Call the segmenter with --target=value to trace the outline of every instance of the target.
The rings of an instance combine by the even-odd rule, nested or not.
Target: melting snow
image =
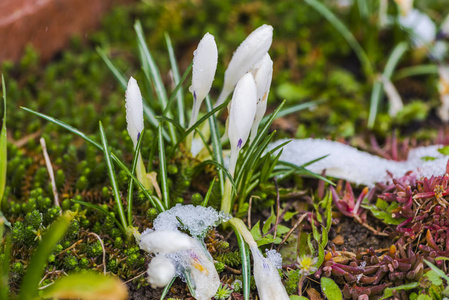
[[[282,257],[280,253],[279,253],[275,250],[274,249],[270,250],[267,249],[266,252],[267,257],[271,262],[277,269],[281,269],[282,267]]]
[[[320,174],[324,170],[326,170],[326,175],[347,180],[357,184],[372,186],[377,182],[390,182],[392,178],[388,175],[387,171],[391,173],[395,178],[402,177],[406,172],[411,171],[418,177],[424,176],[441,175],[445,174],[447,161],[449,157],[442,154],[437,151],[443,145],[435,145],[413,149],[409,151],[408,160],[400,162],[386,159],[364,152],[352,147],[338,142],[321,139],[304,139],[300,140],[293,140],[283,148],[283,153],[279,159],[300,166],[311,161],[327,155],[328,156],[306,167],[310,171]],[[288,140],[284,140],[277,141],[269,146],[269,150]],[[423,160],[424,157],[431,157],[435,159],[427,161]]]
[[[218,212],[211,207],[207,207],[190,205],[185,205],[177,204],[176,206],[167,211],[160,213],[153,223],[154,227],[154,230],[167,230],[171,231],[176,230],[179,228],[183,230],[188,230],[192,236],[200,238],[204,238],[204,237],[208,230],[212,227],[218,226],[221,222],[225,222],[229,220],[231,216],[222,212]],[[178,217],[181,220],[182,224],[178,221]]]

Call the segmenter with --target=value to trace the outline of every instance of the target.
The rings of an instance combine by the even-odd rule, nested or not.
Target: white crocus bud
[[[413,0],[395,0],[399,8],[400,12],[402,16],[407,16],[409,12],[413,9]]]
[[[125,102],[127,127],[128,133],[133,142],[134,148],[135,150],[139,138],[141,133],[144,128],[143,107],[142,96],[136,80],[132,77],[130,77],[127,88],[125,96]],[[146,170],[139,150],[137,163],[136,168],[136,175],[137,179],[141,182],[146,189],[152,189],[152,185],[150,179],[146,175]]]
[[[416,9],[412,9],[406,16],[400,16],[399,21],[400,25],[411,32],[413,42],[414,46],[418,48],[427,46],[433,42],[436,36],[436,27],[434,23],[430,18],[430,17]]]
[[[441,65],[443,66],[439,66],[439,74],[440,78],[438,84],[438,88],[440,96],[441,104],[441,106],[438,111],[438,114],[442,121],[447,122],[449,122],[449,65]]]
[[[229,105],[228,128],[228,132],[231,148],[231,152],[229,168],[229,172],[234,176],[235,167],[240,149],[244,146],[249,136],[256,112],[257,104],[257,90],[255,81],[251,73],[247,73],[239,80],[233,94],[232,100]]]
[[[212,83],[213,82],[217,66],[218,54],[217,47],[213,35],[206,33],[199,43],[197,48],[194,53],[192,72],[192,84],[189,89],[193,95],[194,101],[189,127],[193,125],[196,122],[201,104],[210,91]]]
[[[150,253],[171,253],[184,250],[188,250],[193,246],[191,237],[181,232],[177,231],[162,230],[156,231],[148,231],[148,230],[142,233],[140,243],[140,248]]]
[[[252,126],[251,133],[250,142],[252,142],[257,134],[258,127],[266,111],[267,105],[267,100],[271,84],[273,71],[273,62],[270,57],[268,53],[266,53],[259,65],[252,70],[252,74],[254,78],[256,83],[257,93],[257,106],[255,118]]]
[[[143,109],[142,96],[136,80],[132,76],[129,80],[126,92],[126,105],[125,103],[126,113],[127,129],[135,148],[139,137],[141,132],[144,128]]]
[[[163,255],[158,255],[151,259],[147,272],[148,276],[147,280],[150,284],[152,288],[158,288],[165,287],[173,278],[176,274],[176,270],[171,260],[167,258]]]
[[[384,90],[390,105],[389,106],[389,114],[391,117],[395,117],[399,111],[403,110],[403,103],[401,97],[393,84],[387,77],[383,76],[381,76],[381,78]]]
[[[262,25],[251,33],[240,45],[235,52],[225,72],[224,83],[223,88],[215,106],[222,104],[235,87],[237,83],[243,75],[252,69],[255,64],[261,60],[268,51],[272,43],[273,27],[269,25]]]
[[[258,292],[259,298],[262,300],[288,300],[289,297],[279,275],[278,271],[271,261],[263,256],[260,252],[256,243],[249,245],[252,253],[253,261],[254,277],[256,284]]]

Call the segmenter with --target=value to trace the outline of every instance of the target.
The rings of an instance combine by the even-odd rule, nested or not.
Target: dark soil
[[[330,239],[333,240],[340,234],[343,239],[343,243],[340,245],[336,245],[337,250],[344,250],[356,253],[360,251],[365,251],[371,247],[376,250],[379,249],[385,249],[391,247],[392,241],[390,237],[376,235],[371,231],[360,224],[356,221],[347,217],[343,217],[340,223],[337,227],[335,236],[331,236]],[[372,226],[376,228],[377,223],[375,219],[369,216],[368,219],[368,223]]]

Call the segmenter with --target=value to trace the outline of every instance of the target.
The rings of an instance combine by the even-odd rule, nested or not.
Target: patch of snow
[[[272,250],[268,250],[267,248],[266,253],[267,257],[271,262],[277,269],[281,269],[282,267],[282,257],[280,253],[273,249]]]
[[[229,220],[231,216],[222,212],[218,212],[211,207],[207,207],[190,205],[185,205],[177,204],[176,206],[164,212],[160,213],[153,223],[154,227],[154,230],[159,231],[165,230],[172,231],[177,230],[177,228],[184,230],[188,230],[193,237],[203,238],[209,229]],[[178,217],[181,220],[182,224],[178,221]]]
[[[409,151],[408,159],[400,162],[386,159],[379,157],[338,142],[321,139],[310,139],[293,140],[284,147],[280,160],[284,161],[300,166],[326,155],[326,157],[306,167],[310,171],[320,174],[324,170],[326,170],[326,175],[347,180],[354,183],[370,186],[374,186],[378,182],[386,183],[391,181],[391,177],[388,172],[392,174],[393,178],[398,178],[404,176],[408,171],[412,171],[418,177],[429,177],[433,175],[441,175],[445,174],[447,161],[449,157],[442,154],[437,151],[443,145],[435,145],[413,149]],[[269,145],[268,149],[272,149],[286,141],[287,140],[279,140]],[[424,161],[423,157],[431,157],[435,159]]]

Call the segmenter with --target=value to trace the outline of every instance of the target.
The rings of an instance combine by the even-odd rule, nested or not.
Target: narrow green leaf
[[[185,131],[184,127],[175,120],[171,118],[164,116],[159,116],[155,117],[159,120],[164,121],[166,121],[174,125],[179,132],[184,133]]]
[[[127,287],[121,280],[116,277],[112,277],[91,271],[85,271],[81,273],[70,274],[70,275],[59,279],[52,285],[44,290],[42,298],[66,299],[128,299],[128,294]]]
[[[311,101],[304,103],[299,104],[289,107],[288,107],[282,110],[277,114],[277,118],[280,118],[293,113],[306,109],[314,107],[327,101],[328,100],[320,99],[318,100]],[[260,124],[264,124],[270,117],[270,115],[266,115],[268,116],[264,116]]]
[[[218,174],[221,170],[223,172],[230,181],[231,184],[234,189],[236,189],[236,187],[235,182],[230,173],[224,166],[216,161],[212,160],[206,160],[197,165],[196,168],[200,168],[206,165],[211,164],[217,167],[217,172]]]
[[[9,286],[9,275],[10,267],[11,245],[11,236],[8,234],[4,239],[3,245],[1,241],[3,238],[3,232],[0,236],[0,254],[4,254],[1,261],[2,263],[0,270],[0,299],[4,299],[6,300],[10,298],[8,298]],[[4,228],[2,223],[0,226]]]
[[[215,176],[213,180],[212,180],[208,190],[204,199],[201,205],[205,207],[207,207],[210,197],[211,194],[215,183],[217,179]]]
[[[176,145],[173,148],[173,149],[168,157],[172,157],[174,153],[182,141],[192,132],[200,125],[206,120],[217,112],[221,110],[223,108],[228,105],[228,104],[231,99],[229,98],[222,104],[210,111],[202,117],[194,124],[187,130],[185,132],[178,141]],[[208,98],[209,97],[206,97],[206,102]]]
[[[384,69],[383,76],[388,79],[390,79],[393,73],[396,66],[404,54],[408,49],[408,44],[405,42],[401,42],[394,48],[388,59]],[[381,100],[383,96],[382,81],[378,80],[374,83],[371,96],[370,103],[370,109],[368,121],[368,128],[373,128],[377,114],[378,107]]]
[[[250,265],[250,256],[248,247],[245,242],[243,238],[236,228],[233,226],[234,231],[236,235],[240,253],[242,265],[242,275],[243,291],[243,295],[245,300],[249,300],[250,292],[250,278],[251,274]]]
[[[103,213],[112,219],[116,224],[122,232],[125,232],[125,229],[116,217],[111,213],[107,210],[100,206],[92,203],[79,200],[77,200],[71,199],[72,202],[80,204],[85,206],[99,211]]]
[[[24,110],[42,118],[55,124],[77,135],[93,145],[103,151],[103,146],[98,143],[77,129],[61,121],[54,118],[41,113],[37,112],[25,107],[20,108]],[[116,162],[119,167],[127,173],[127,175],[131,177],[139,186],[144,194],[150,201],[153,207],[155,207],[159,212],[163,212],[165,209],[162,204],[157,198],[152,196],[148,193],[143,185],[127,167],[121,161],[114,153],[111,153],[111,158]]]
[[[160,300],[164,300],[170,289],[174,282],[176,278],[177,277],[173,277],[173,278],[170,282],[170,283],[165,286],[163,290],[161,295]]]
[[[102,124],[100,120],[99,125],[100,133],[102,142],[104,155],[108,169],[109,176],[114,196],[116,202],[121,223],[123,228],[127,228],[128,227],[123,206],[116,179],[114,167],[111,160],[111,155],[106,135]]]
[[[118,69],[112,62],[105,53],[100,47],[96,47],[97,52],[105,63],[123,89],[126,90],[127,86],[127,80],[125,76]]]
[[[280,159],[279,164],[280,164],[288,167],[295,171],[296,174],[300,175],[304,175],[319,179],[324,181],[334,186],[337,185],[328,179],[320,175],[310,171],[305,168],[301,166],[297,166],[288,162],[282,161]]]
[[[133,183],[134,181],[132,177],[131,177],[129,181],[127,199],[127,209],[128,225],[131,226],[133,225],[132,204],[133,206],[133,189],[134,185]],[[140,151],[141,143],[142,143],[144,130],[142,130],[139,135],[138,141],[136,146],[134,150],[133,158],[131,170],[132,174],[136,174],[136,168],[139,155]]]
[[[160,125],[158,129],[158,138],[159,160],[159,172],[158,176],[160,176],[162,192],[162,195],[164,203],[166,209],[169,209],[170,207],[169,191],[167,177],[166,161],[165,150],[164,141],[162,135],[162,126]]]
[[[334,13],[329,10],[326,6],[317,0],[303,0],[308,4],[316,10],[320,14],[329,21],[348,43],[353,50],[357,56],[361,63],[367,79],[372,79],[374,72],[371,63],[367,55],[363,49],[355,38],[351,32],[344,24],[341,20],[336,17]]]
[[[213,151],[214,155],[214,159],[217,164],[222,166],[224,165],[222,148],[220,139],[220,135],[216,118],[215,114],[212,114],[209,119],[209,123],[211,135]],[[218,174],[220,183],[220,187],[221,195],[225,194],[224,193],[225,185],[225,179],[224,175],[228,176],[235,190],[236,188],[231,175],[227,171],[227,169],[219,167]],[[213,107],[209,96],[207,96],[205,100],[207,109],[209,113],[213,111]]]
[[[417,76],[433,74],[438,74],[438,66],[434,64],[431,64],[427,65],[420,65],[409,67],[407,67],[397,71],[395,75],[393,76],[393,80],[399,80],[408,77],[413,76]]]
[[[2,126],[0,134],[0,209],[1,211],[1,206],[4,193],[6,185],[7,165],[7,140],[6,117],[6,87],[4,77],[2,74],[3,103],[3,117]]]
[[[343,299],[343,297],[340,289],[336,283],[331,279],[323,276],[322,278],[321,276],[321,287],[327,299],[338,300],[339,300]]]
[[[138,40],[139,48],[142,52],[143,59],[142,64],[147,67],[153,83],[157,97],[163,107],[166,107],[168,102],[166,91],[160,73],[147,45],[145,39],[140,21],[136,21],[134,26],[137,36]],[[174,130],[173,125],[169,124],[169,131],[172,143],[175,144],[177,140]],[[172,118],[172,114],[168,112],[167,116]]]
[[[193,61],[188,67],[184,73],[178,84],[177,84],[170,97],[166,107],[165,108],[163,112],[163,115],[167,115],[171,106],[171,105],[174,100],[176,96],[179,92],[179,90],[182,90],[182,86],[184,82],[189,74],[193,66]],[[184,112],[185,108],[183,108],[183,112],[182,113],[180,112],[178,113],[184,115]],[[180,122],[181,125],[185,127],[185,123],[182,123]]]
[[[35,299],[38,295],[38,285],[43,275],[48,258],[56,245],[63,237],[71,222],[72,218],[68,213],[65,213],[54,222],[48,229],[32,256],[26,272],[23,278],[20,291],[19,298],[21,300]]]
[[[424,259],[424,262],[437,274],[442,278],[446,280],[449,285],[449,276],[443,271],[433,264],[427,260]]]

